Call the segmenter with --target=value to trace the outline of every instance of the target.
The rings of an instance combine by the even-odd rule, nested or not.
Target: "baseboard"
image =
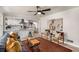
[[[65,43],[75,47],[79,48],[79,46],[72,43],[64,42]]]

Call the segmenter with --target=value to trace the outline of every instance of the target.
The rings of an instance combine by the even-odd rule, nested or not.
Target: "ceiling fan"
[[[41,9],[40,6],[36,6],[36,9],[38,10],[34,11],[27,11],[30,12],[35,12],[34,16],[35,15],[40,14],[46,15],[45,14],[44,12],[52,10],[50,9],[52,8],[45,9]]]

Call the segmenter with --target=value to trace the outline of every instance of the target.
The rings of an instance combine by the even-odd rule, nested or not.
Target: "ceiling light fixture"
[[[40,15],[42,13],[40,12],[36,13]]]

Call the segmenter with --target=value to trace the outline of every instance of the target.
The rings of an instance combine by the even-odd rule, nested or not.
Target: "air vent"
[[[73,40],[69,40],[68,38],[67,42],[73,43]]]

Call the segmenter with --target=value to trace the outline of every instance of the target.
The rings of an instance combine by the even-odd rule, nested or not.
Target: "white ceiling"
[[[29,11],[36,11],[36,7],[34,6],[0,6],[0,13],[1,11],[4,15],[9,16],[17,16],[21,15],[20,16],[22,15],[34,17],[40,16],[38,15],[35,16],[35,14],[34,16],[35,12],[26,12]],[[47,15],[53,13],[59,12],[69,9],[77,7],[75,6],[41,6],[40,5],[41,9],[51,8],[51,11],[46,11],[45,14]],[[41,15],[41,16],[45,16],[43,15]]]

